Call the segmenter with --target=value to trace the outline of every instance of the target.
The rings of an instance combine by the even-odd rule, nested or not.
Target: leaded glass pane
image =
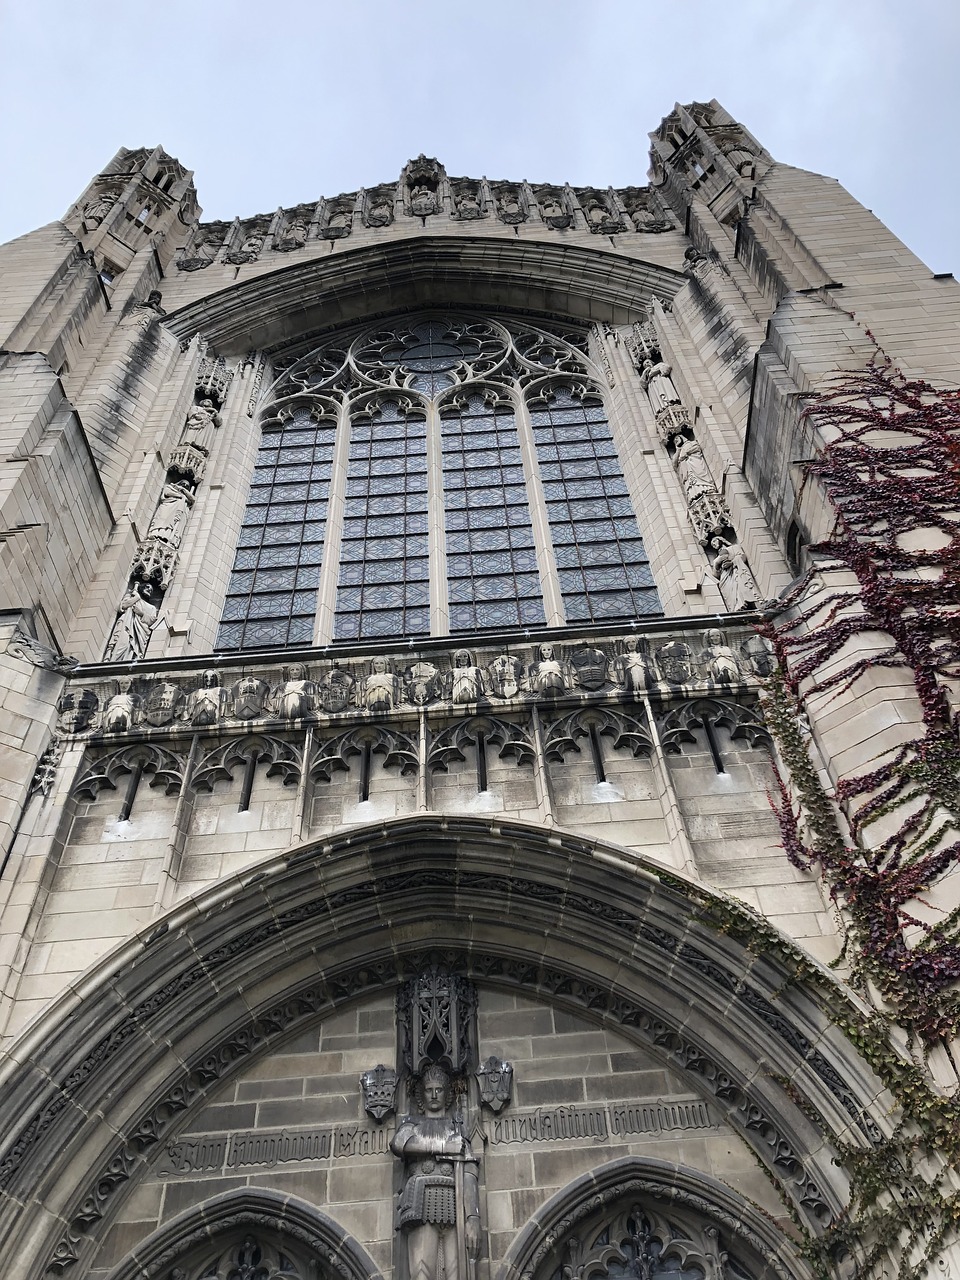
[[[453,632],[520,625],[520,599],[524,598],[529,626],[546,623],[539,578],[530,551],[512,549],[532,545],[532,531],[514,413],[508,407],[488,405],[480,395],[471,395],[465,402],[443,410],[441,425],[446,522],[447,569],[450,625]]]
[[[280,430],[270,430],[261,440],[218,639],[218,648],[245,648],[306,643],[312,640],[317,588],[322,557],[335,432],[334,423],[316,420],[308,408],[299,408]]]
[[[602,405],[578,400],[568,388],[556,388],[547,401],[534,403],[530,413],[567,621],[611,620],[661,612],[657,595]]]
[[[411,636],[429,633],[427,466],[425,423],[421,417],[408,416],[394,401],[385,402],[372,417],[355,420],[352,426],[335,625],[336,640]]]

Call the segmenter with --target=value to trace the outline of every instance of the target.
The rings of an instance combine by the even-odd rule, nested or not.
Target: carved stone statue
[[[367,710],[384,712],[393,710],[398,700],[397,681],[384,657],[375,657],[372,663],[372,670],[363,683],[362,704]]]
[[[654,664],[648,652],[646,642],[630,636],[624,642],[623,651],[616,660],[616,668],[625,693],[638,696],[657,683],[658,677]]]
[[[144,657],[152,632],[160,621],[158,607],[152,603],[153,587],[148,583],[133,585],[121,600],[115,625],[105,656],[105,661],[122,662],[138,660]]]
[[[681,401],[672,379],[672,366],[662,360],[655,363],[649,357],[644,360],[640,375],[641,386],[645,389],[655,410]]]
[[[133,725],[135,709],[135,701],[132,691],[132,680],[128,677],[123,677],[118,680],[118,692],[108,701],[103,714],[102,726],[105,732],[123,732],[130,729]]]
[[[276,713],[279,717],[290,720],[302,718],[312,714],[314,707],[315,684],[308,677],[307,669],[302,664],[292,664],[288,671],[288,677],[283,685],[279,687],[275,696]]]
[[[478,1183],[478,1164],[459,1120],[451,1115],[452,1090],[449,1076],[440,1066],[430,1066],[423,1072],[417,1092],[421,1115],[403,1117],[390,1144],[393,1154],[403,1160],[403,1179],[397,1207],[397,1226],[406,1245],[408,1280],[468,1280],[469,1262],[478,1258],[481,1240]]]
[[[203,673],[201,685],[189,695],[186,707],[186,719],[196,726],[205,726],[217,723],[222,712],[227,693],[221,687],[219,673],[213,669]]]
[[[83,223],[87,230],[92,230],[99,226],[110,211],[120,196],[120,190],[116,188],[107,188],[99,193],[83,207]]]
[[[563,664],[555,657],[555,650],[552,644],[546,643],[539,646],[538,659],[530,668],[529,686],[532,692],[547,698],[561,696],[566,690],[567,684]]]
[[[174,547],[180,547],[186,522],[193,499],[188,490],[180,485],[164,485],[160,501],[147,532],[147,537],[157,539]]]
[[[717,553],[711,564],[712,574],[717,580],[728,606],[734,610],[750,609],[757,605],[760,593],[740,543],[731,543],[724,538],[718,536],[711,539],[710,546]]]
[[[742,681],[742,674],[739,661],[734,651],[726,642],[721,632],[717,629],[709,629],[705,635],[705,646],[700,656],[707,679],[711,683],[725,685],[736,684]]]
[[[209,452],[211,434],[213,429],[221,425],[221,418],[211,399],[206,398],[189,410],[181,436],[181,443],[189,444],[205,452]]]
[[[677,449],[674,460],[678,475],[688,501],[693,500],[708,492],[716,492],[716,488],[700,447],[695,441],[686,439],[682,436],[676,436],[673,441]]]
[[[258,231],[244,238],[238,250],[234,250],[225,255],[225,260],[234,265],[242,265],[255,260],[259,257],[264,241],[264,235]]]
[[[484,690],[483,673],[474,663],[472,654],[464,648],[455,652],[453,659],[453,667],[448,675],[450,701],[456,704],[465,704],[476,702],[482,695]]]

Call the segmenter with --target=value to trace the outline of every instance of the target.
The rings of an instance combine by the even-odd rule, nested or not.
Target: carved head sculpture
[[[711,629],[706,632],[705,641],[708,646],[723,646],[723,637],[720,631],[716,629]]]
[[[212,688],[220,685],[220,677],[218,672],[214,670],[208,670],[203,673],[202,680],[203,687]]]
[[[372,669],[373,673],[380,675],[388,673],[388,664],[386,659],[382,657],[375,657],[372,662]]]
[[[460,668],[467,668],[473,665],[472,655],[465,649],[457,650],[454,656],[454,666]]]
[[[132,679],[129,677],[122,677],[118,679],[118,691],[120,695],[125,695],[129,694],[132,688]]]
[[[439,1065],[431,1065],[423,1073],[417,1085],[417,1098],[421,1111],[428,1115],[440,1115],[449,1109],[453,1100],[453,1089],[449,1074]]]
[[[302,664],[292,664],[288,670],[288,682],[300,682],[305,680],[307,676],[306,669]]]
[[[552,661],[554,658],[554,645],[545,643],[539,646],[539,657],[541,661]]]

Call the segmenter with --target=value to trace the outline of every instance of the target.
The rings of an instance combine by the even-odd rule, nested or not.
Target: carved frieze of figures
[[[315,707],[316,686],[310,678],[306,667],[301,664],[292,664],[286,673],[286,678],[282,684],[278,686],[273,695],[273,709],[279,718],[289,720],[301,719],[312,715]]]
[[[290,219],[274,240],[274,248],[281,252],[289,252],[302,248],[306,244],[308,235],[308,219],[299,215]]]
[[[419,706],[427,705],[438,697],[440,688],[439,672],[434,663],[419,659],[404,671],[404,690],[407,701]]]
[[[366,226],[374,228],[388,226],[393,222],[394,214],[395,190],[391,188],[378,188],[365,193],[363,220]]]
[[[527,220],[528,216],[521,191],[514,187],[499,186],[494,189],[497,214],[499,220],[509,225],[517,225]]]
[[[228,699],[226,691],[221,687],[220,676],[216,670],[208,670],[203,673],[200,686],[191,692],[187,698],[184,716],[187,721],[197,727],[207,726],[216,724],[224,713]]]
[[[458,220],[476,220],[486,216],[481,200],[480,191],[476,184],[460,182],[452,184],[453,205],[451,216]]]
[[[534,189],[541,215],[545,224],[554,229],[564,229],[572,225],[572,216],[566,202],[564,193],[556,189],[545,187],[539,187]]]
[[[722,537],[718,536],[711,539],[710,546],[715,555],[711,563],[711,569],[720,586],[721,592],[729,608],[736,611],[756,607],[760,601],[760,593],[743,549],[739,543],[733,543]]]
[[[107,702],[104,709],[101,724],[103,731],[109,733],[129,731],[134,725],[138,708],[138,700],[132,691],[132,678],[122,677],[117,682],[117,691]]]
[[[105,662],[126,662],[139,660],[144,657],[152,634],[160,621],[159,607],[153,602],[156,591],[150,582],[135,582],[131,584],[119,605],[118,614],[104,657]]]
[[[467,649],[461,649],[454,652],[452,668],[446,673],[446,697],[455,704],[463,705],[478,702],[485,692],[484,674],[481,668],[476,665],[472,654]]]
[[[321,234],[325,239],[332,240],[348,237],[351,233],[353,221],[353,203],[352,199],[335,201],[328,205],[324,218]]]
[[[396,706],[400,698],[399,682],[386,658],[376,656],[371,663],[371,671],[359,685],[360,706],[365,710],[380,713],[392,711]]]
[[[195,388],[201,405],[210,407],[222,405],[233,378],[233,372],[228,366],[224,357],[205,356],[201,359],[197,372]]]

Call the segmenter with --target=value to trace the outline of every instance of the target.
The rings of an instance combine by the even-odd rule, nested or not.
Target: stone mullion
[[[658,797],[671,850],[676,868],[690,876],[699,879],[699,875],[679,799],[662,745],[654,712],[648,696],[644,695],[643,703],[653,748],[652,759],[658,790]]]
[[[550,530],[549,518],[541,481],[532,425],[524,396],[518,391],[515,397],[517,431],[525,477],[530,518],[533,531],[547,627],[563,626],[566,621]]]
[[[351,414],[349,401],[345,400],[340,405],[328,493],[327,514],[324,530],[323,550],[315,618],[313,644],[317,646],[329,644],[333,640],[342,535],[344,506],[346,493],[351,429]]]
[[[428,501],[428,534],[430,589],[430,635],[444,636],[450,633],[445,531],[445,520],[442,440],[440,416],[435,404],[430,404],[427,410],[426,434]]]

